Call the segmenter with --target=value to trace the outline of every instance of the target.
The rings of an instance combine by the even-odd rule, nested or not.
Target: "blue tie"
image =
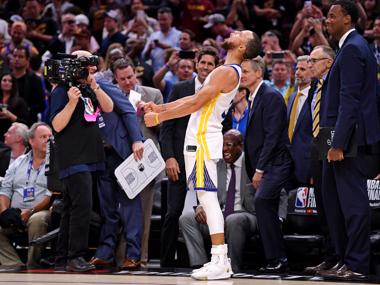
[[[234,166],[233,164],[230,165],[231,171],[231,177],[227,192],[226,199],[224,214],[224,217],[227,218],[227,216],[233,213],[234,211],[235,198],[236,186],[236,176]]]

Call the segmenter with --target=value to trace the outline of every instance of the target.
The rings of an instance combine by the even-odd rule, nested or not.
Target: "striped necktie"
[[[317,94],[315,100],[315,102],[313,112],[313,130],[312,128],[313,137],[315,138],[318,136],[320,129],[319,125],[320,121],[320,105],[323,82],[323,79],[320,79],[317,86]]]
[[[288,134],[290,142],[292,141],[293,133],[294,135],[294,130],[296,123],[296,118],[299,101],[299,99],[302,94],[301,92],[298,92],[294,100],[291,111],[290,116],[288,130]]]

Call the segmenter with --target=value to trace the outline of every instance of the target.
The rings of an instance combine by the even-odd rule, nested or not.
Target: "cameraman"
[[[63,202],[63,208],[57,249],[56,268],[66,266],[66,271],[88,271],[96,268],[84,260],[88,245],[88,236],[92,203],[92,172],[104,169],[104,156],[103,145],[96,119],[100,107],[103,112],[112,112],[114,103],[96,82],[93,74],[96,70],[96,66],[87,66],[89,74],[87,79],[79,79],[74,86],[70,88],[63,84],[59,84],[51,93],[51,113],[50,118],[54,130],[57,147],[57,157],[60,172],[59,176],[65,187]],[[91,53],[81,50],[71,53],[79,57],[91,57]]]

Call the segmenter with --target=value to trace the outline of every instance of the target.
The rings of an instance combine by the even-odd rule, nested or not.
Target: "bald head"
[[[80,57],[89,57],[93,55],[88,51],[84,50],[78,50],[73,52],[72,51],[72,55],[77,55],[78,59]]]

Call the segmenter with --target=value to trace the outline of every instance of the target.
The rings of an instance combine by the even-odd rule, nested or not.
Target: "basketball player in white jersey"
[[[224,65],[220,66],[209,74],[200,90],[195,94],[167,104],[157,105],[151,102],[144,105],[145,117],[145,122],[148,127],[155,126],[164,121],[185,116],[191,114],[186,133],[184,149],[186,172],[189,188],[197,189],[197,196],[201,206],[205,210],[212,243],[211,256],[211,262],[207,263],[201,268],[193,271],[191,276],[195,279],[204,280],[227,279],[233,274],[227,254],[227,248],[224,237],[224,218],[217,197],[217,161],[222,158],[222,148],[223,144],[222,127],[223,113],[227,111],[236,93],[240,83],[241,69],[240,64],[244,59],[256,57],[260,50],[260,41],[257,35],[251,31],[234,31],[224,42],[222,47],[228,51]]]

